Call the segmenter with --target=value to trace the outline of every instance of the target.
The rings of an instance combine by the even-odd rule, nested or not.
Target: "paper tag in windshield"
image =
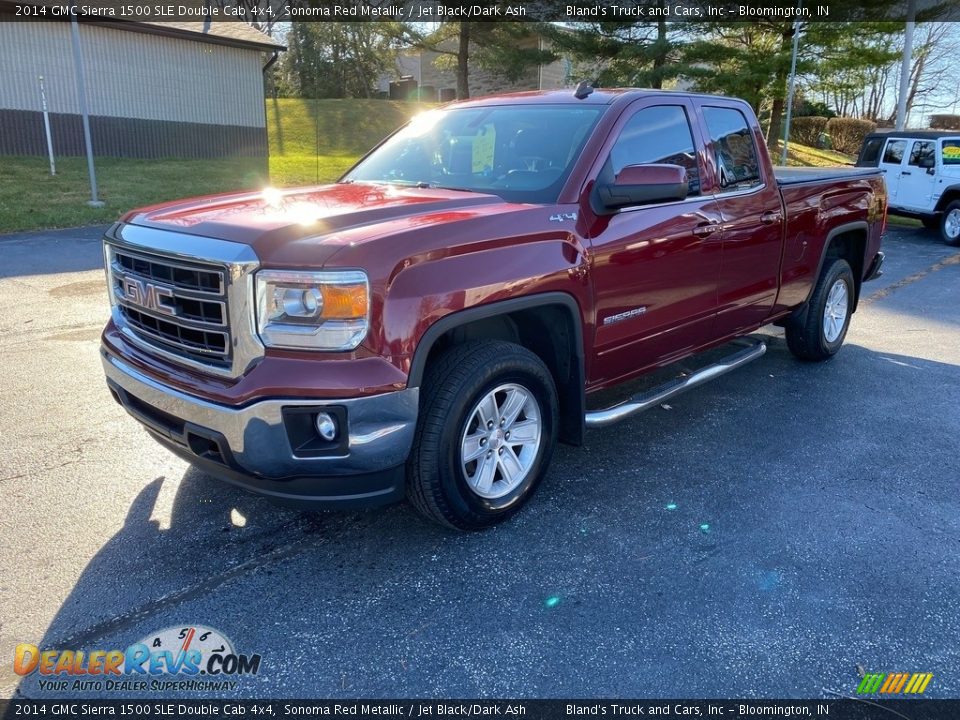
[[[493,167],[496,139],[496,132],[493,124],[488,124],[481,127],[477,135],[474,139],[472,150],[472,173],[480,173],[491,170]]]

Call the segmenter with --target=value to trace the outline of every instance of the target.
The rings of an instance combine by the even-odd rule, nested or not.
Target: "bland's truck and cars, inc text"
[[[282,502],[321,508],[372,506],[407,498],[427,517],[460,529],[483,528],[511,516],[530,498],[547,471],[556,441],[582,444],[586,428],[609,425],[763,355],[763,341],[744,337],[770,322],[783,325],[791,352],[805,361],[825,360],[839,351],[865,282],[879,275],[887,199],[880,169],[773,169],[751,107],[739,100],[662,91],[598,90],[583,86],[574,91],[517,94],[461,102],[422,114],[373,150],[337,183],[327,186],[199,198],[132,211],[108,231],[104,245],[113,316],[102,335],[102,360],[111,393],[161,444],[210,474]],[[606,407],[595,402],[626,382],[708,350],[717,357],[700,368]]]

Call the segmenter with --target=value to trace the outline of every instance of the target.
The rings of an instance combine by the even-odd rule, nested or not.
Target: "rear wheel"
[[[807,312],[799,317],[788,320],[785,326],[788,347],[795,356],[803,360],[816,361],[826,360],[836,354],[841,347],[848,329],[853,306],[855,289],[854,277],[849,264],[845,260],[837,258],[828,264],[823,270],[808,304]]]
[[[413,450],[407,465],[408,496],[412,504],[431,520],[462,530],[482,529],[502,521],[515,514],[532,495],[546,473],[553,452],[557,430],[558,403],[552,376],[539,357],[519,345],[500,341],[476,341],[453,347],[428,368]]]
[[[955,246],[960,245],[960,199],[952,202],[946,207],[941,219],[941,234],[944,240],[948,245]]]

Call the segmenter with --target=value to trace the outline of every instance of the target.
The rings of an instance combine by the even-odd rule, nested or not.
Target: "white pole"
[[[39,87],[44,124],[50,171],[51,176],[56,176],[56,169],[53,149],[51,129],[49,118],[49,114],[45,94],[43,76],[39,76]]]
[[[794,33],[792,51],[791,65],[784,132],[783,146],[781,158],[781,165],[785,166],[787,162],[788,146],[792,116],[792,107],[795,91],[796,69],[800,31],[800,21],[798,18],[794,24]],[[798,1],[798,12],[801,5]]]
[[[904,129],[906,122],[906,103],[910,77],[910,67],[912,59],[913,40],[916,12],[916,0],[909,0],[903,53],[901,62],[900,79],[895,129],[899,131]]]
[[[92,207],[101,207],[105,204],[98,197],[98,191],[93,156],[92,145],[84,80],[85,75],[83,65],[78,26],[76,15],[76,7],[74,3],[71,19],[73,53],[78,97],[82,118],[89,176],[91,189],[91,199],[86,203]]]

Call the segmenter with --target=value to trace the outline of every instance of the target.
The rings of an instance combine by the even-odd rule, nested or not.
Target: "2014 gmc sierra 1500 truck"
[[[734,341],[769,323],[783,324],[790,350],[804,360],[826,360],[840,349],[864,282],[879,274],[887,205],[884,184],[877,169],[773,170],[757,120],[743,101],[712,96],[639,90],[595,90],[582,86],[575,91],[524,93],[461,102],[424,113],[376,147],[337,183],[326,186],[207,197],[132,211],[109,230],[103,243],[113,315],[102,336],[102,362],[112,395],[163,445],[208,473],[280,501],[321,508],[377,505],[406,497],[428,517],[462,530],[486,527],[517,512],[545,476],[556,441],[581,444],[586,429],[621,419],[763,355],[766,346],[756,338]],[[707,350],[714,354],[733,348],[713,363],[609,407],[590,409],[589,401],[632,379]]]

